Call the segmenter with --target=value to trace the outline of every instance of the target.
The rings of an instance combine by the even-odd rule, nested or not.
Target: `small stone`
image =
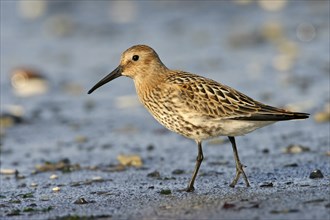
[[[150,144],[150,145],[147,146],[147,151],[151,151],[154,150],[155,147],[154,146]]]
[[[8,201],[9,203],[20,204],[21,202],[21,200],[17,199],[12,199]]]
[[[292,163],[284,165],[284,167],[298,167],[298,164],[296,163]]]
[[[171,190],[169,189],[164,189],[160,191],[160,194],[165,195],[167,195],[171,194]]]
[[[321,123],[328,122],[330,121],[330,103],[327,103],[324,107],[323,111],[318,112],[314,115],[314,119],[317,123]]]
[[[92,181],[95,182],[101,182],[105,180],[100,176],[94,176],[93,178],[92,176]]]
[[[153,171],[155,172],[152,172],[148,174],[147,173],[147,177],[158,178],[160,178],[160,173],[157,171]]]
[[[273,183],[271,182],[264,182],[259,185],[261,187],[273,187]]]
[[[86,204],[90,202],[86,201],[82,196],[81,198],[78,198],[75,202],[74,200],[74,204]]]
[[[317,112],[314,116],[314,120],[318,123],[320,123],[329,122],[330,120],[330,112]]]
[[[20,210],[18,209],[14,209],[10,211],[7,215],[8,216],[15,216],[20,215]]]
[[[61,190],[61,188],[59,187],[56,187],[52,188],[53,193],[54,192],[57,192]]]
[[[23,210],[23,212],[31,212],[35,211],[35,209],[30,207],[25,207]]]
[[[11,175],[16,174],[17,170],[13,169],[0,169],[0,174],[7,175]]]
[[[40,197],[40,201],[49,201],[50,199],[51,198],[47,195],[41,195]]]
[[[138,168],[140,168],[142,165],[142,160],[140,156],[138,155],[119,155],[117,158],[117,159],[121,165],[126,166],[132,166]]]
[[[310,151],[310,149],[311,148],[300,145],[296,144],[292,144],[288,146],[284,149],[284,153],[295,154],[299,153],[306,152]]]
[[[12,86],[14,89],[15,93],[19,96],[24,97],[43,94],[47,92],[49,88],[48,82],[46,78],[40,73],[40,71],[34,69],[23,67],[21,68],[16,68],[16,69],[12,71],[11,82]]]
[[[59,177],[55,174],[54,174],[50,176],[50,179],[57,179]]]
[[[12,113],[5,113],[7,112],[0,114],[0,128],[3,128],[1,129],[12,127],[14,125],[19,124],[24,122],[24,120],[22,116],[20,115],[16,115]]]
[[[312,179],[323,178],[324,177],[321,171],[317,169],[313,171],[310,173],[310,174],[309,178]]]
[[[23,188],[27,186],[27,184],[25,183],[21,183],[23,184],[19,184],[17,187],[19,188]]]
[[[237,205],[234,204],[225,202],[223,206],[221,207],[224,209],[230,209],[235,207]]]
[[[267,154],[270,152],[269,149],[265,148],[262,150],[262,153]]]
[[[33,183],[30,184],[30,186],[35,188],[36,186],[37,188],[38,184],[33,182]]]
[[[280,214],[295,213],[300,211],[297,209],[284,209],[282,210],[271,210],[270,213],[273,214]]]
[[[26,198],[33,198],[34,196],[32,192],[28,192],[30,193],[21,194],[20,197],[25,199]]]
[[[175,175],[179,175],[184,173],[184,170],[180,169],[176,169],[172,171],[172,174]]]

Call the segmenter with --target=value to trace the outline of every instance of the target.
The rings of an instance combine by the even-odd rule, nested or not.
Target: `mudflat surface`
[[[0,219],[164,219],[168,218],[187,219],[330,219],[329,177],[330,171],[329,108],[329,1],[288,1],[274,6],[257,1],[167,2],[125,2],[58,1],[28,5],[33,1],[1,1],[1,132]],[[90,95],[86,93],[94,84],[117,66],[121,52],[135,44],[148,44],[156,50],[162,60],[169,68],[186,70],[221,82],[265,103],[298,111],[311,113],[310,119],[302,121],[281,122],[236,139],[241,160],[252,186],[247,189],[241,179],[235,189],[228,186],[235,174],[235,165],[229,141],[224,137],[202,143],[205,157],[195,184],[195,193],[181,192],[191,177],[198,149],[194,142],[168,131],[158,124],[138,102],[132,80],[125,78],[119,78]]]

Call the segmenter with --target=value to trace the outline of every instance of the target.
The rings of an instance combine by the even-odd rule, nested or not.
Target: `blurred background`
[[[3,149],[11,148],[7,144],[23,143],[31,146],[25,150],[44,148],[48,149],[62,141],[82,136],[102,140],[102,134],[109,134],[112,128],[122,128],[127,132],[154,128],[162,129],[141,106],[137,99],[133,83],[130,79],[120,78],[103,87],[91,95],[85,94],[91,87],[118,65],[121,53],[129,47],[136,44],[147,44],[156,50],[164,63],[170,68],[184,70],[208,77],[233,87],[254,98],[269,104],[297,111],[312,112],[310,123],[313,129],[317,130],[319,124],[329,123],[329,1],[296,1],[278,0],[274,1],[252,0],[212,1],[95,1],[23,1],[1,1],[1,145]],[[105,142],[110,140],[103,136]]]

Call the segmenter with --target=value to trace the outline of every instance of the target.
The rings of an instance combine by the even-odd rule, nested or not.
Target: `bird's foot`
[[[241,174],[242,174],[246,185],[246,187],[250,187],[250,184],[246,175],[244,171],[243,167],[244,166],[240,163],[236,165],[236,174],[234,180],[232,182],[229,186],[234,188],[238,181]]]
[[[194,186],[190,186],[186,188],[186,192],[193,192],[195,190]]]
[[[188,186],[187,188],[180,189],[177,191],[182,192],[192,192],[196,189],[192,186]]]

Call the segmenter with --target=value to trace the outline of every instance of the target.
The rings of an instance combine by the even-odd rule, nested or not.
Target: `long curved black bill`
[[[88,91],[88,94],[90,94],[95,90],[105,84],[113,80],[114,79],[119,77],[122,76],[122,71],[121,66],[118,66],[118,67],[105,77],[102,79]]]

